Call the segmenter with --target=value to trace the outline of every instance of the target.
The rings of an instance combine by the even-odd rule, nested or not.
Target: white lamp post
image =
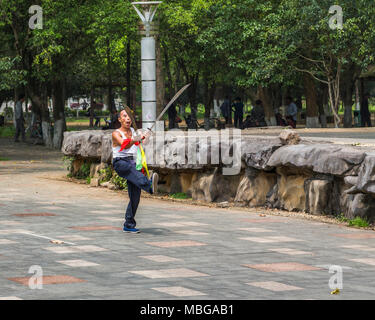
[[[156,60],[155,41],[154,37],[150,36],[151,24],[156,12],[158,5],[163,1],[143,1],[141,2],[132,2],[133,6],[143,23],[146,31],[146,37],[143,37],[141,41],[141,68],[142,90],[142,128],[145,129],[150,128],[154,123],[156,119]],[[142,7],[142,12],[138,9],[138,5]]]

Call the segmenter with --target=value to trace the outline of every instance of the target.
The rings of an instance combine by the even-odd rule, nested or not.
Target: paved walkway
[[[59,152],[48,152],[43,147],[20,145],[17,153],[9,141],[0,139],[0,155],[11,160],[0,162],[0,298],[12,299],[221,299],[375,299],[375,232],[352,229],[341,226],[281,216],[260,216],[263,210],[217,209],[170,202],[148,198],[142,199],[136,221],[143,232],[136,235],[126,234],[121,231],[124,209],[127,199],[123,193],[57,180],[66,173]],[[343,290],[337,295],[330,295],[329,279],[336,274],[328,273],[331,265],[340,265],[343,271]],[[43,288],[31,290],[28,285],[32,273],[28,273],[30,266],[41,266],[43,274]],[[64,241],[64,244],[51,243],[52,239]]]

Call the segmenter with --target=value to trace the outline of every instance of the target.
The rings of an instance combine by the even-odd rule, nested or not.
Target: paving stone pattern
[[[147,198],[142,198],[136,218],[141,234],[122,233],[122,221],[127,201],[126,194],[99,188],[90,188],[86,185],[54,180],[65,173],[61,160],[56,158],[53,162],[31,165],[21,161],[14,163],[0,163],[0,299],[203,299],[333,299],[375,299],[375,232],[287,217],[263,215],[262,209],[252,212],[235,209],[201,207]],[[343,268],[343,288],[338,295],[332,295],[328,283],[333,274],[328,271],[333,264]],[[30,266],[41,266],[43,274],[43,289],[29,289],[29,282],[35,271],[29,273]],[[62,240],[61,244],[54,243],[50,240]]]

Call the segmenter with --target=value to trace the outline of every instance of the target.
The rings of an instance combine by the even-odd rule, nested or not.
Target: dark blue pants
[[[234,126],[237,128],[242,129],[243,121],[243,113],[239,113],[235,112],[234,115]]]
[[[152,193],[151,186],[151,181],[146,178],[141,172],[136,170],[136,164],[133,159],[125,158],[126,159],[118,158],[113,159],[113,167],[114,169],[120,177],[127,179],[127,183],[129,198],[130,200],[126,210],[124,227],[129,228],[135,228],[136,226],[135,216],[140,200],[141,193],[141,189],[142,189],[149,193]]]

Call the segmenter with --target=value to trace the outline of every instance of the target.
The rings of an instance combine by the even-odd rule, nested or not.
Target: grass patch
[[[9,158],[1,157],[0,156],[0,161],[9,161],[10,159]]]
[[[365,228],[370,226],[369,222],[365,219],[359,218],[361,217],[357,217],[349,221],[349,226],[353,226],[358,227]]]
[[[346,223],[350,221],[351,220],[347,218],[341,213],[338,217],[337,219],[341,222],[346,222]]]
[[[345,215],[341,214],[338,218],[339,221],[348,224],[348,226],[355,227],[365,228],[370,227],[370,223],[367,220],[360,217],[357,217],[353,219],[349,219],[343,216]]]
[[[188,199],[188,197],[186,193],[173,193],[175,194],[170,194],[169,196],[174,199]]]
[[[15,130],[14,126],[3,126],[5,127],[0,127],[0,137],[3,138],[7,138],[14,137],[15,135]]]
[[[89,118],[85,117],[78,117],[80,118],[72,117],[68,117],[70,118],[66,118],[66,122],[68,123],[71,122],[75,123],[76,122],[83,122],[88,124],[89,122]]]

